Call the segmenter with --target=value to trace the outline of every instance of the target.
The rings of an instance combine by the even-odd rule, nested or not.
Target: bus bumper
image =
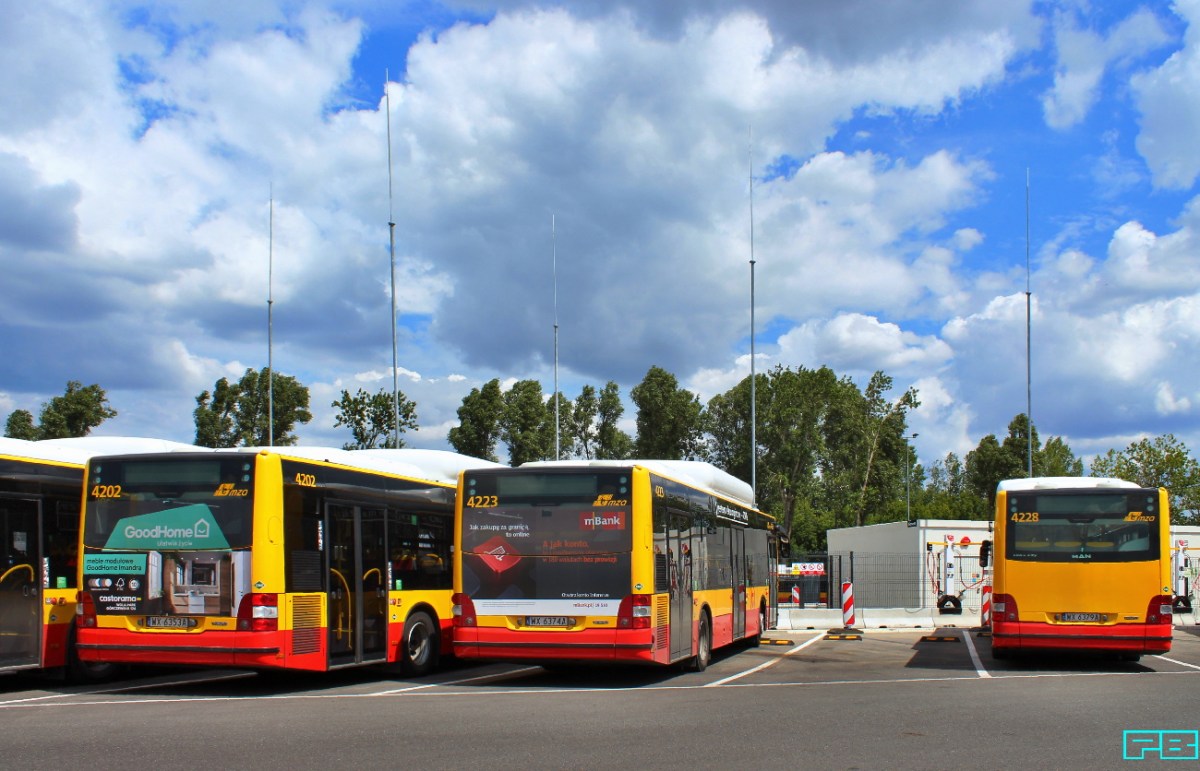
[[[76,646],[80,660],[87,662],[223,667],[265,669],[283,668],[322,671],[326,669],[324,649],[311,655],[285,656],[284,652],[292,649],[290,632],[206,631],[199,633],[155,632],[132,632],[121,629],[97,628],[78,628]]]
[[[506,627],[455,627],[453,638],[453,649],[456,656],[466,659],[477,659],[530,662],[544,661],[579,662],[593,661],[597,662],[642,664],[667,663],[655,655],[653,630],[631,630],[587,629],[575,631],[515,631]]]
[[[1036,622],[994,621],[992,631],[992,644],[994,649],[1005,650],[1073,650],[1126,651],[1151,654],[1168,652],[1172,644],[1172,624],[1119,624],[1098,626],[1078,625],[1064,625]]]

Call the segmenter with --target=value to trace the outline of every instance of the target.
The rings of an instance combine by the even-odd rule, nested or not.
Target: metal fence
[[[939,550],[917,554],[861,552],[806,554],[792,557],[790,562],[782,565],[779,577],[779,601],[785,607],[841,608],[841,584],[852,582],[855,606],[865,608],[935,608],[942,594],[957,597],[964,609],[979,610],[984,575],[976,556],[957,556],[954,561],[955,573],[952,586],[943,587],[944,554]],[[790,565],[800,565],[803,574],[789,574]]]

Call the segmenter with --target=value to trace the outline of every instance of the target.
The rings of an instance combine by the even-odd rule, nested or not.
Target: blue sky
[[[821,1],[497,2],[246,2],[225,10],[191,2],[1,3],[0,59],[10,76],[0,86],[0,421],[16,408],[36,412],[70,380],[101,384],[120,415],[96,432],[191,441],[196,394],[267,360],[267,293],[273,295],[274,366],[310,387],[315,420],[297,431],[305,444],[343,444],[330,405],[343,390],[390,388],[387,120],[383,76],[388,71],[402,391],[416,402],[421,429],[407,437],[412,446],[442,448],[464,394],[488,380],[538,379],[551,391],[556,253],[561,388],[569,396],[614,379],[625,394],[658,364],[707,401],[749,373],[750,170],[753,165],[757,368],[828,366],[863,383],[877,369],[918,390],[923,405],[909,419],[921,463],[968,451],[1025,409],[1026,190],[1028,181],[1034,420],[1043,438],[1060,435],[1082,457],[1169,432],[1200,448],[1200,252],[1196,178],[1200,171],[1200,0],[1171,3]]]

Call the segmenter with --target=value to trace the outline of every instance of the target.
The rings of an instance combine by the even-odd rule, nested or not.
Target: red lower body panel
[[[550,632],[531,630],[518,631],[496,627],[458,627],[454,629],[453,649],[456,657],[516,661],[592,661],[616,663],[667,663],[661,650],[656,654],[654,629],[637,630],[591,629],[568,632]]]
[[[1122,624],[1099,626],[1065,625],[1031,622],[1007,621],[993,621],[992,642],[994,648],[1009,650],[1076,650],[1123,651],[1154,654],[1169,652],[1172,640],[1172,624]]]
[[[313,630],[303,630],[303,638],[294,639],[291,631],[264,632],[228,631],[206,631],[198,633],[131,632],[123,629],[81,628],[77,632],[77,647],[79,658],[84,661],[138,664],[188,665],[244,668],[279,668],[321,671],[327,670],[325,634],[312,635]]]

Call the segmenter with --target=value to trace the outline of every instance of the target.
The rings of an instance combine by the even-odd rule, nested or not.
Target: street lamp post
[[[911,523],[911,475],[910,446],[907,440],[916,438],[919,434],[915,432],[906,438],[906,520]]]

